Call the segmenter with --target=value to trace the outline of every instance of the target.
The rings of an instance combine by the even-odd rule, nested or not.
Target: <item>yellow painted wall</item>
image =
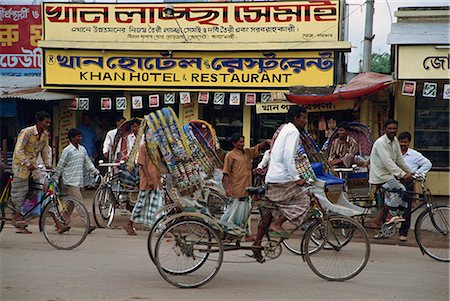
[[[449,196],[450,194],[450,190],[449,186],[450,182],[450,177],[449,172],[440,172],[430,171],[427,175],[427,183],[428,187],[432,193],[434,195],[438,195]]]
[[[402,95],[401,90],[403,81],[399,81],[396,87],[395,104],[395,108],[394,117],[399,123],[399,132],[407,131],[411,133],[412,137],[411,146],[414,147],[414,137],[415,115],[415,97]]]

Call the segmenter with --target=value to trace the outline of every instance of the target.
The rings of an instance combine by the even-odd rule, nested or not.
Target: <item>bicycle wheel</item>
[[[449,225],[450,215],[450,207],[444,206],[436,206],[432,210],[427,210],[421,213],[416,222],[415,227],[415,237],[422,251],[433,259],[444,262],[450,262],[449,246],[450,242],[449,233],[450,229]]]
[[[155,253],[156,243],[153,241],[155,240],[159,237],[158,232],[160,233],[168,226],[166,225],[162,226],[163,221],[167,218],[174,212],[176,212],[176,208],[171,208],[170,210],[163,215],[158,218],[155,222],[150,229],[148,238],[147,243],[147,247],[149,255],[153,263],[155,264]]]
[[[41,228],[47,241],[54,247],[58,249],[69,250],[79,246],[85,239],[88,233],[90,223],[89,218],[88,211],[82,202],[72,197],[58,197],[54,196],[45,206],[44,210],[41,217]]]
[[[182,288],[193,288],[202,286],[211,280],[217,273],[221,266],[223,258],[223,245],[221,240],[216,231],[204,222],[190,219],[176,222],[167,227],[158,239],[155,251],[155,261],[159,272],[166,281],[175,286]]]
[[[213,191],[210,191],[207,200],[207,206],[211,215],[217,218],[221,218],[225,210],[227,204],[227,200],[225,199],[217,193]]]
[[[304,247],[308,252],[304,255],[307,263],[316,275],[324,279],[331,281],[342,281],[350,279],[356,276],[363,270],[367,263],[370,255],[370,244],[368,235],[364,228],[357,222],[350,218],[342,216],[332,216],[311,228],[306,232]],[[318,249],[316,238],[320,237],[323,242]]]
[[[115,214],[114,197],[113,192],[110,187],[105,186],[98,188],[94,196],[93,205],[93,213],[94,219],[98,227],[101,228],[109,227],[111,224]]]

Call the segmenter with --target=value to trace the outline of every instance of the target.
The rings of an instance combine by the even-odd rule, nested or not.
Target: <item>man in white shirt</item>
[[[104,143],[103,144],[103,153],[105,158],[110,161],[113,161],[118,150],[119,152],[120,150],[121,149],[117,150],[114,154],[110,153],[113,151],[112,149],[114,142],[115,134],[116,136],[119,127],[124,123],[126,119],[122,116],[118,116],[116,119],[116,128],[111,130],[107,132]]]
[[[405,220],[401,217],[407,206],[407,201],[401,197],[400,191],[405,191],[405,188],[398,179],[402,179],[403,182],[410,181],[412,175],[410,169],[403,158],[399,143],[396,137],[398,129],[398,121],[389,118],[385,123],[385,134],[376,140],[372,148],[370,159],[369,182],[371,184],[380,186],[388,192],[390,197],[385,199],[387,207],[387,215],[385,220],[391,222],[395,220]],[[384,211],[381,210],[374,223],[379,224],[384,215],[380,214]]]
[[[277,204],[279,215],[272,223],[273,216],[271,211],[265,212],[258,226],[258,231],[254,245],[260,246],[265,230],[268,226],[272,236],[285,236],[286,234],[282,226],[286,220],[296,223],[301,223],[310,206],[310,200],[307,194],[303,190],[302,186],[306,184],[306,179],[302,178],[297,170],[295,160],[297,152],[301,143],[299,129],[303,129],[306,124],[307,116],[306,108],[299,106],[291,106],[287,115],[289,122],[282,128],[277,137],[273,142],[270,155],[269,167],[266,176],[266,180],[267,186],[265,195],[270,202]],[[254,255],[258,262],[263,262],[261,251],[254,249]]]
[[[98,175],[99,171],[95,167],[82,143],[82,134],[80,130],[76,129],[70,129],[68,132],[68,137],[70,142],[69,145],[64,148],[62,152],[61,157],[57,165],[55,174],[53,176],[56,182],[58,182],[61,175],[63,184],[67,187],[68,195],[77,199],[80,201],[84,202],[84,200],[81,192],[81,188],[84,184],[84,170],[93,175]],[[88,233],[91,233],[96,227],[90,225]],[[66,231],[69,229],[61,229],[61,231]]]
[[[419,152],[410,148],[409,147],[411,139],[411,134],[408,132],[403,132],[399,134],[398,138],[402,154],[405,161],[409,167],[412,174],[416,173],[424,175],[431,169],[432,165],[429,159],[428,159]],[[405,222],[403,222],[399,231],[399,240],[403,241],[407,241],[407,235],[410,227],[411,217],[411,212],[412,200],[409,196],[407,199],[408,203],[408,207],[402,217],[405,218]],[[415,189],[414,188],[413,181],[408,181],[405,185],[407,190],[411,191]]]

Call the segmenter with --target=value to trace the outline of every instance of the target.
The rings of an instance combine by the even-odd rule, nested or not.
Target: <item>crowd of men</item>
[[[257,245],[261,244],[264,229],[268,227],[273,235],[285,236],[283,223],[288,220],[295,223],[302,222],[309,207],[309,198],[303,190],[307,179],[296,166],[308,164],[304,156],[298,156],[298,151],[301,146],[300,132],[306,126],[307,110],[300,106],[291,106],[287,115],[288,122],[279,127],[272,138],[250,148],[244,148],[244,137],[240,134],[236,134],[231,137],[233,149],[225,155],[223,171],[223,184],[227,195],[234,203],[234,211],[225,212],[223,220],[249,229],[248,218],[252,202],[244,189],[252,184],[252,160],[260,155],[266,149],[263,161],[257,168],[268,166],[266,178],[266,197],[277,204],[279,215],[266,214],[260,223],[256,237],[252,237],[248,231],[247,239]],[[391,222],[395,220],[403,222],[399,238],[406,241],[411,217],[411,200],[403,191],[412,189],[412,173],[425,173],[431,169],[431,162],[418,152],[408,148],[412,136],[407,132],[402,132],[397,140],[398,122],[389,118],[385,124],[385,134],[376,140],[371,150],[370,161],[365,163],[369,170],[369,183],[375,186],[380,186],[387,192],[386,207],[374,221],[378,226],[383,222]],[[13,222],[17,233],[30,233],[20,211],[23,202],[30,191],[30,178],[37,182],[43,182],[37,168],[39,160],[48,168],[52,168],[48,132],[51,122],[50,114],[40,111],[36,115],[36,124],[21,130],[14,150],[12,169],[13,177],[11,197],[16,210],[13,215]],[[82,125],[68,131],[69,144],[63,149],[53,177],[57,181],[61,178],[70,196],[84,200],[80,189],[90,185],[99,172],[93,163],[99,157],[98,132],[91,125],[91,116],[85,113],[82,117]],[[137,203],[133,210],[131,218],[125,229],[129,235],[136,235],[133,226],[133,221],[150,225],[154,220],[153,213],[162,205],[161,184],[161,166],[158,154],[150,154],[144,143],[140,143],[136,164],[139,168],[133,171],[135,177],[140,176],[140,191]],[[115,161],[128,159],[135,143],[140,121],[136,120],[130,121],[131,130],[127,135],[123,135],[117,144],[117,132],[126,120],[120,115],[116,120],[116,127],[108,131],[101,146],[101,156]],[[340,123],[337,127],[338,137],[332,142],[329,153],[328,162],[331,167],[350,167],[356,162],[355,157],[359,151],[358,142],[349,135],[349,126],[345,123]],[[262,260],[261,252],[255,252],[255,256],[258,261]],[[89,232],[94,230],[95,226],[91,224]],[[57,229],[62,233],[69,229]]]

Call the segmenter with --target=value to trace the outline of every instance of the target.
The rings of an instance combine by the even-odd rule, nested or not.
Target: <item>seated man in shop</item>
[[[348,123],[343,123],[338,126],[338,138],[333,141],[329,153],[328,162],[332,168],[339,167],[351,167],[355,160],[355,156],[358,152],[359,148],[357,141],[348,135],[350,129]]]

